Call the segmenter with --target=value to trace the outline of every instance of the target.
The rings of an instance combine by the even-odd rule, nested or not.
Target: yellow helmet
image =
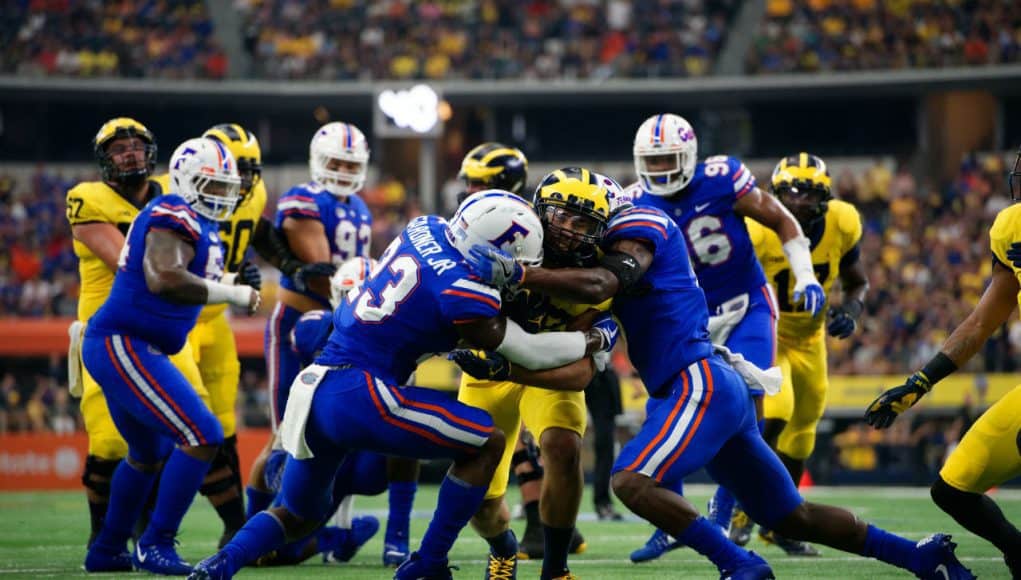
[[[157,149],[156,141],[152,133],[141,123],[131,118],[125,117],[119,117],[110,120],[103,124],[93,139],[93,150],[100,167],[101,174],[103,181],[127,185],[136,185],[147,179],[154,172]],[[117,138],[137,137],[144,142],[145,150],[145,164],[143,168],[137,169],[121,170],[113,161],[107,150],[108,144]]]
[[[804,226],[821,217],[826,213],[828,199],[832,199],[831,186],[831,179],[825,162],[817,156],[804,152],[782,158],[775,167],[770,180],[770,187],[773,194],[778,196],[780,200]]]
[[[463,180],[469,185],[474,184],[481,186],[481,189],[500,189],[520,195],[526,183],[528,162],[523,152],[516,148],[507,146],[496,142],[486,142],[474,148],[464,157],[458,177]]]
[[[550,172],[538,185],[533,198],[533,204],[540,217],[545,233],[545,256],[556,264],[562,266],[582,265],[596,256],[596,249],[604,234],[611,213],[610,190],[620,189],[612,179],[584,168],[576,167],[567,167]]]
[[[262,166],[261,161],[261,149],[255,135],[240,125],[231,123],[232,124],[219,124],[207,130],[202,136],[218,141],[228,149],[235,158],[241,180],[241,186],[242,204],[261,179]]]

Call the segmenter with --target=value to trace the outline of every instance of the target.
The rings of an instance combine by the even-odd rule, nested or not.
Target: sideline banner
[[[0,492],[8,491],[74,490],[82,487],[80,480],[88,449],[88,441],[84,431],[71,434],[61,435],[49,433],[24,433],[0,435]],[[246,479],[252,463],[270,436],[270,429],[246,429],[238,433],[239,452],[241,463],[242,478]]]

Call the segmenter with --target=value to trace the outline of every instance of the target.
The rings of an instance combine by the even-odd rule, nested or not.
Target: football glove
[[[336,272],[337,267],[331,263],[327,262],[319,262],[315,263],[309,263],[298,266],[291,275],[295,288],[299,292],[306,292],[308,289],[308,283],[311,278],[322,277],[328,278]]]
[[[877,429],[882,429],[890,426],[899,415],[914,405],[926,394],[931,390],[932,386],[928,379],[922,374],[916,372],[908,378],[905,384],[889,389],[883,393],[872,402],[865,413],[865,421]]]
[[[262,283],[261,273],[258,267],[253,263],[249,261],[245,261],[241,266],[235,280],[235,284],[241,284],[251,286],[257,290],[261,290],[261,281]]]
[[[497,288],[516,287],[525,279],[524,267],[510,255],[499,249],[487,245],[477,244],[469,250],[469,255],[466,259],[478,275],[488,284]]]
[[[793,293],[793,298],[794,304],[803,304],[805,310],[811,313],[813,317],[819,314],[825,302],[825,294],[823,289],[819,283],[813,278],[805,281],[797,280]]]
[[[841,339],[845,339],[851,336],[855,330],[857,325],[856,318],[849,308],[844,305],[834,307],[829,307],[827,314],[829,321],[827,325],[827,331],[829,335]]]
[[[491,351],[464,349],[458,349],[448,353],[448,359],[454,362],[467,374],[477,379],[493,381],[504,381],[509,379],[511,371],[511,364],[505,357],[498,353]]]
[[[619,326],[610,313],[606,312],[599,316],[593,324],[592,329],[598,332],[601,338],[601,345],[598,351],[610,353],[613,349],[619,335]]]
[[[1007,251],[1006,254],[1007,259],[1011,261],[1014,266],[1021,268],[1021,242],[1014,242]]]

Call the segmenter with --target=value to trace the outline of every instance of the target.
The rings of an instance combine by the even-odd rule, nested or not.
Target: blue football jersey
[[[132,223],[119,259],[119,265],[110,294],[102,306],[88,322],[87,332],[92,335],[124,334],[144,340],[167,354],[178,353],[184,345],[188,334],[194,326],[203,305],[191,305],[172,302],[153,293],[147,287],[143,266],[147,235],[152,229],[170,230],[193,246],[196,254],[188,265],[188,271],[202,278],[219,280],[223,273],[223,247],[219,235],[219,223],[195,213],[184,199],[174,193],[155,198],[146,205]]]
[[[650,394],[655,395],[669,386],[680,372],[692,363],[710,355],[712,348],[707,328],[708,316],[706,301],[688,257],[682,235],[676,224],[659,209],[635,207],[620,212],[609,222],[603,248],[609,248],[616,240],[627,239],[645,241],[654,248],[654,261],[641,279],[629,290],[615,297],[612,308],[625,333],[629,356]]]
[[[736,201],[756,187],[755,178],[740,160],[726,156],[715,156],[697,164],[692,181],[681,191],[670,197],[652,195],[643,191],[636,182],[628,191],[635,199],[635,206],[660,208],[678,225],[682,233],[697,276],[711,312],[724,302],[740,294],[755,291],[765,284],[765,276],[758,261],[743,218],[732,209]]]
[[[325,365],[349,364],[367,370],[389,384],[400,384],[406,381],[423,355],[448,351],[454,348],[459,338],[456,324],[499,316],[501,305],[500,292],[480,282],[457,249],[451,245],[447,222],[438,216],[422,216],[412,220],[404,231],[390,244],[358,293],[341,304],[334,313],[334,330],[326,347],[315,362]]]
[[[319,221],[323,224],[329,244],[332,262],[338,266],[352,258],[359,256],[368,257],[370,248],[372,216],[364,201],[356,195],[352,195],[342,198],[332,195],[315,182],[308,182],[292,188],[278,200],[274,224],[278,231],[282,232],[282,225],[285,218],[310,219]],[[292,280],[286,276],[281,278],[281,287],[298,293]],[[315,293],[306,291],[302,294],[326,304],[324,300]]]

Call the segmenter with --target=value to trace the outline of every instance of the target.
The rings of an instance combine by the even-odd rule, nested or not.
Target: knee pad
[[[264,471],[264,481],[266,488],[275,492],[279,492],[281,488],[284,469],[288,455],[286,451],[274,449],[270,454],[266,461]]]
[[[224,441],[210,465],[206,479],[200,487],[199,492],[204,496],[215,496],[237,488],[240,480],[236,470],[235,464],[237,460],[236,441],[234,436]]]
[[[540,450],[531,437],[525,439],[526,448],[515,452],[512,456],[511,466],[518,484],[520,486],[528,482],[540,480],[544,477],[544,472],[543,468],[539,462],[540,454]],[[531,464],[533,470],[525,473],[518,473],[518,465]]]
[[[111,480],[115,471],[121,460],[107,460],[93,455],[89,455],[86,460],[84,472],[83,470],[81,481],[84,487],[103,497],[109,497],[110,493]]]

